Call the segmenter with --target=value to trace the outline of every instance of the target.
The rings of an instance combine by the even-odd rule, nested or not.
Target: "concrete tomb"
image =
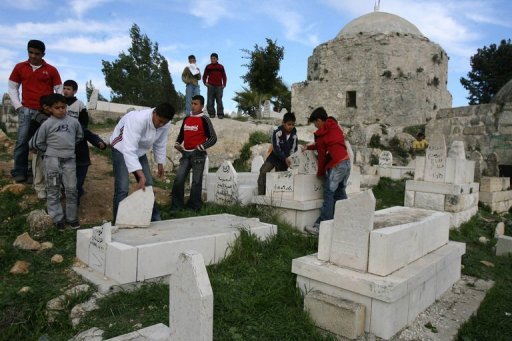
[[[427,149],[425,157],[417,157],[414,180],[407,180],[404,202],[404,206],[420,208],[450,213],[450,227],[456,228],[476,214],[478,210],[479,184],[474,181],[475,161],[465,159],[465,154],[461,149],[461,141],[454,141],[452,150],[450,153],[451,157],[447,157],[446,147],[444,145],[444,137],[440,135],[435,135],[431,137],[432,142]]]
[[[207,265],[219,263],[230,251],[229,246],[233,244],[242,229],[246,230],[262,239],[266,239],[274,235],[278,231],[275,225],[260,222],[258,218],[246,218],[228,214],[215,215],[151,222],[148,228],[120,229],[107,223],[101,226],[77,231],[76,256],[89,267],[73,269],[85,277],[91,280],[99,276],[109,278],[113,284],[122,284],[143,281],[152,278],[170,275],[176,271],[179,254],[190,249],[194,249],[202,255]]]
[[[322,222],[319,236],[318,253],[294,259],[292,263],[292,272],[297,275],[297,285],[305,296],[305,307],[318,327],[340,336],[356,339],[365,331],[384,339],[389,339],[412,321],[455,283],[460,277],[461,257],[465,252],[465,244],[448,241],[450,217],[447,213],[408,207],[393,207],[375,212],[375,199],[370,189],[336,203],[334,219]]]
[[[480,186],[479,201],[488,206],[491,210],[493,212],[501,213],[508,212],[512,205],[512,191],[510,187],[510,177],[482,177],[480,180]]]

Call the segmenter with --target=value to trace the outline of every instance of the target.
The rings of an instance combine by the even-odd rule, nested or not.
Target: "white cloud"
[[[7,7],[14,8],[24,10],[37,10],[46,6],[48,6],[48,2],[43,0],[10,0],[6,1],[4,0],[3,4],[1,4],[5,7]]]
[[[69,38],[64,38],[58,39],[51,44],[51,48],[58,51],[59,50],[84,54],[101,54],[117,56],[122,51],[126,52],[131,43],[131,39],[128,35],[111,37],[101,40],[97,40],[93,38],[84,36]]]
[[[69,5],[70,6],[73,13],[79,18],[81,18],[86,12],[107,2],[110,2],[107,0],[86,0],[88,1],[80,0],[72,0]]]
[[[188,13],[193,16],[200,18],[203,22],[206,27],[210,27],[213,26],[223,19],[233,17],[232,11],[228,11],[229,6],[227,1],[223,0],[198,0],[194,2],[190,2],[188,9]]]

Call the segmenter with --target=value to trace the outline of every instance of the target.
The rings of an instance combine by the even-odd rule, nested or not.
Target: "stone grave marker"
[[[116,226],[123,228],[143,227],[147,227],[150,225],[153,206],[155,198],[152,186],[147,186],[144,190],[140,189],[134,192],[120,202],[119,205],[116,218]]]
[[[182,253],[179,257],[177,271],[170,276],[169,287],[169,318],[170,340],[213,340],[213,293],[202,255],[193,250]]]
[[[271,107],[270,109],[271,104],[269,100],[265,100],[264,102],[262,114],[262,117],[270,117],[271,111]]]
[[[267,173],[267,175],[270,174],[270,176],[267,176],[266,185],[266,191],[267,195],[272,195],[273,192],[293,192],[294,188],[293,173],[292,171],[284,171],[282,172],[275,172],[275,174]]]
[[[463,141],[453,141],[451,145],[450,149],[448,153],[448,157],[456,159],[460,159],[465,160],[466,158],[464,143]]]
[[[313,150],[309,150],[301,151],[300,150],[290,155],[291,165],[290,167],[299,174],[311,174],[316,175],[318,167],[318,163],[317,158]]]
[[[499,177],[499,165],[498,156],[495,152],[488,154],[486,161],[487,166],[486,169],[486,175],[492,177]]]
[[[106,252],[107,244],[111,242],[112,227],[110,221],[100,226],[93,227],[92,236],[89,243],[89,266],[93,269],[103,274],[105,273],[105,268]]]
[[[431,139],[431,142],[428,147],[425,154],[425,162],[424,181],[436,182],[440,182],[444,183],[445,179],[446,165],[447,153],[444,135],[438,134],[434,134]]]
[[[219,168],[216,173],[215,186],[215,191],[214,195],[215,201],[220,204],[235,204],[238,200],[238,176],[235,170],[230,161],[224,161],[222,165]]]
[[[392,166],[393,157],[391,152],[389,151],[382,151],[379,156],[379,167],[388,167]]]
[[[374,217],[376,201],[371,189],[357,194],[346,200],[340,200],[336,202],[335,209],[330,250],[330,262],[341,267],[348,267],[359,270],[367,271],[369,248],[369,236],[374,224]]]
[[[482,154],[478,151],[474,151],[470,153],[469,159],[473,161],[475,161],[475,164],[474,181],[479,183],[482,176],[482,172],[486,169]]]
[[[265,160],[264,159],[261,155],[256,155],[258,156],[254,157],[251,163],[251,173],[259,173],[260,169],[263,164]]]

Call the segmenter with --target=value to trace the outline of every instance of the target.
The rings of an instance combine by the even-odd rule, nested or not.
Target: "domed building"
[[[497,103],[502,104],[508,102],[512,102],[512,79],[511,79],[500,89],[496,95],[492,98],[491,103]]]
[[[299,116],[307,117],[314,108],[323,105],[329,114],[339,119],[340,123],[344,125],[384,123],[394,126],[407,126],[425,123],[435,116],[438,108],[451,108],[452,98],[447,88],[448,56],[441,46],[432,42],[420,32],[416,26],[399,16],[382,12],[373,12],[355,19],[346,25],[335,38],[316,47],[308,61],[307,80],[292,85],[292,110]]]

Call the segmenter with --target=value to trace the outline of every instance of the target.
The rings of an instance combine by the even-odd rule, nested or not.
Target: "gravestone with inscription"
[[[407,180],[404,202],[404,206],[440,211],[449,213],[451,218],[450,223],[452,228],[456,228],[476,214],[478,210],[479,184],[474,182],[475,174],[475,161],[465,159],[464,144],[460,141],[453,141],[449,152],[447,152],[443,135],[434,135],[424,157],[417,157],[416,160],[414,180]]]
[[[320,226],[317,253],[294,259],[292,263],[292,272],[297,275],[297,286],[305,296],[304,305],[316,325],[337,335],[357,339],[364,331],[386,340],[391,338],[433,303],[461,277],[461,257],[465,252],[465,244],[449,241],[450,216],[446,213],[407,207],[392,207],[375,212],[375,199],[370,189],[337,202],[333,220],[323,221]],[[317,308],[310,310],[311,305]]]
[[[101,273],[105,273],[106,256],[107,244],[111,242],[112,235],[111,234],[112,227],[110,221],[100,226],[94,227],[92,230],[92,235],[89,242],[89,252],[88,256],[89,260],[88,265],[93,269]]]
[[[290,168],[298,174],[311,174],[316,175],[318,167],[317,157],[313,151],[309,150],[301,151],[300,150],[290,155],[290,159],[291,163]]]
[[[223,204],[233,204],[238,202],[238,177],[236,172],[230,161],[224,161],[217,171],[216,173],[215,190],[214,197],[216,203]]]
[[[382,151],[379,156],[379,167],[388,167],[392,166],[393,159],[392,154],[390,151]]]

